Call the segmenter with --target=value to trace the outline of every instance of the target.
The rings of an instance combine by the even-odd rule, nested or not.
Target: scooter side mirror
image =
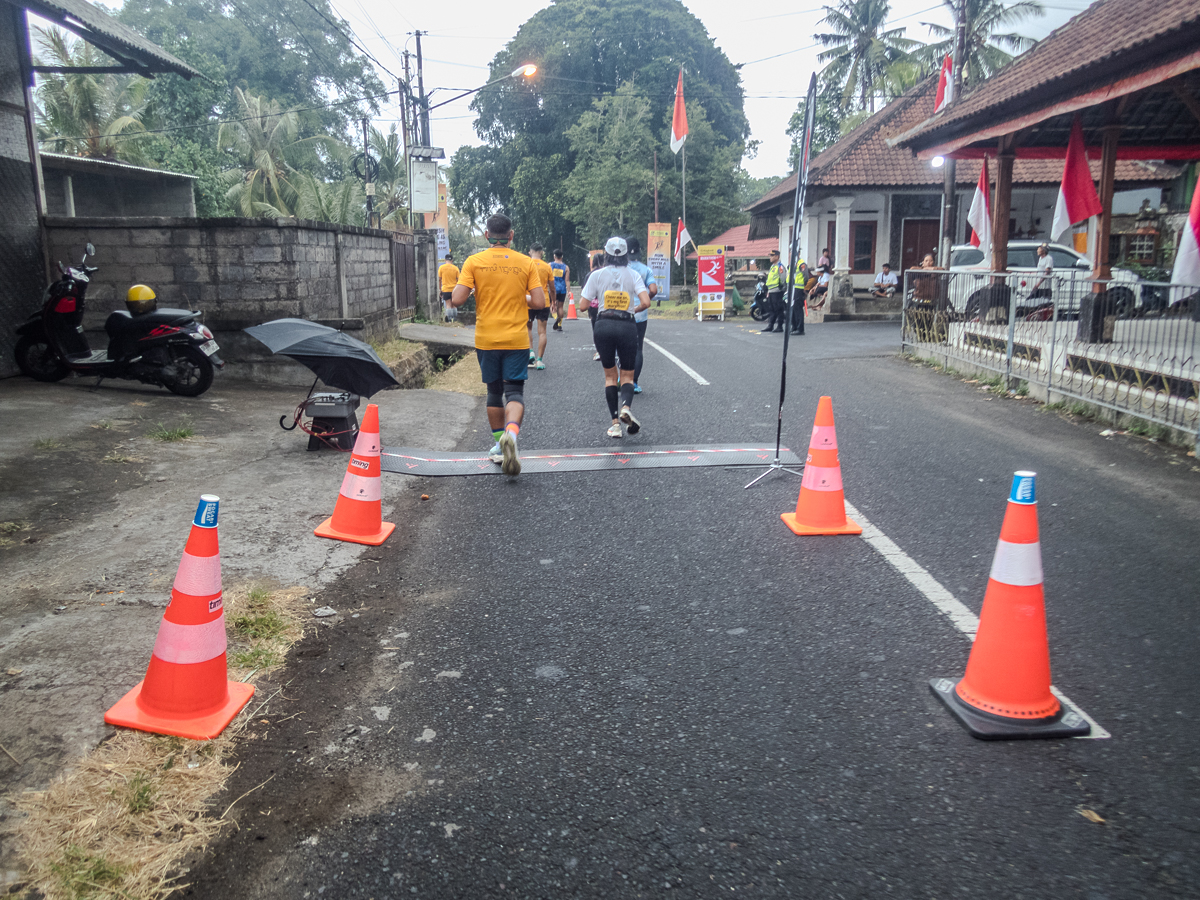
[[[85,246],[85,260],[87,256],[93,256],[97,253],[92,243],[88,242]]]

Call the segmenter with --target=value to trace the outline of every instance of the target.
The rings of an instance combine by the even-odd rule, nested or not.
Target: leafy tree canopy
[[[694,234],[707,233],[717,222],[739,217],[737,184],[748,131],[739,73],[680,0],[560,0],[530,18],[491,63],[491,80],[503,78],[523,63],[534,62],[540,71],[531,81],[506,80],[481,92],[472,103],[478,114],[476,130],[487,145],[457,151],[449,187],[457,205],[475,219],[502,208],[514,217],[520,245],[533,240],[566,245],[573,268],[584,264],[580,252],[592,239],[576,232],[576,223],[602,229],[581,186],[587,179],[578,164],[578,154],[605,139],[607,114],[637,96],[637,139],[645,158],[632,163],[633,153],[623,154],[641,197],[632,220],[619,216],[629,233],[640,233],[653,213],[652,188],[647,187],[645,173],[652,172],[654,149],[659,153],[661,214],[665,220],[679,214],[678,165],[667,147],[677,74],[682,68],[689,115],[688,162],[688,225]],[[721,198],[709,193],[724,179],[733,188]],[[709,174],[707,166],[719,164],[726,168],[723,174]],[[611,96],[628,83],[625,98],[615,102]]]

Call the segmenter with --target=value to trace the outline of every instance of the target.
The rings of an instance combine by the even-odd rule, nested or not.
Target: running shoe
[[[490,461],[496,464],[502,464],[503,460],[503,454],[501,446],[499,442],[496,442],[489,451],[488,454]]]
[[[606,433],[611,438],[620,439],[624,436],[621,424],[619,423],[613,423]]]
[[[595,352],[592,358],[593,361],[599,361],[600,359],[600,355],[597,350],[597,352]]]
[[[543,360],[540,358],[538,358],[534,367],[537,370],[544,370],[546,367]]]
[[[621,410],[619,418],[627,427],[629,434],[637,434],[640,430],[640,424],[636,418],[632,414],[630,407],[624,406]]]
[[[529,363],[532,364],[536,361],[537,358],[535,353],[531,349],[529,356]]]
[[[512,476],[520,475],[521,466],[518,455],[516,436],[507,430],[500,439],[499,444],[502,454],[502,470],[505,475]]]
[[[635,381],[633,388],[635,394],[640,394],[643,392],[639,385]]]

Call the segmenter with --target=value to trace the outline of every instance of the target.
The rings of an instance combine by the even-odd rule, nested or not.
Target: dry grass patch
[[[404,360],[414,355],[423,348],[423,344],[398,338],[394,338],[385,342],[372,342],[371,346],[384,363],[390,367],[394,367]]]
[[[83,900],[93,898],[161,898],[182,887],[180,863],[188,854],[202,850],[228,823],[233,804],[219,809],[211,804],[232,771],[227,761],[244,729],[260,716],[270,698],[257,695],[224,733],[213,741],[195,741],[122,729],[46,790],[18,795],[13,802],[27,817],[21,830],[23,856],[29,872],[29,887],[48,900]],[[290,647],[302,637],[306,590],[258,584],[236,586],[224,594],[230,678],[248,682],[282,663]]]
[[[448,391],[461,393],[471,396],[486,397],[486,387],[481,380],[481,375],[476,354],[468,351],[468,354],[452,365],[427,377],[426,384],[427,389]]]
[[[680,305],[673,302],[666,302],[660,307],[653,303],[648,311],[650,319],[659,319],[682,320],[696,318],[696,303],[691,303]]]

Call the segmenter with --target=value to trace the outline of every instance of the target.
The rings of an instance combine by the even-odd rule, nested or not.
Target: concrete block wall
[[[223,376],[306,385],[312,381],[307,369],[288,359],[274,356],[241,329],[285,316],[337,323],[362,340],[387,339],[395,333],[397,305],[412,305],[397,297],[389,232],[297,220],[149,218],[82,218],[48,217],[46,221],[50,259],[75,264],[87,242],[93,243],[98,253],[89,262],[99,267],[88,290],[89,313],[84,325],[94,346],[104,346],[103,321],[113,309],[121,308],[126,290],[133,283],[146,283],[156,291],[160,306],[203,310],[205,324],[214,331],[227,364]]]

